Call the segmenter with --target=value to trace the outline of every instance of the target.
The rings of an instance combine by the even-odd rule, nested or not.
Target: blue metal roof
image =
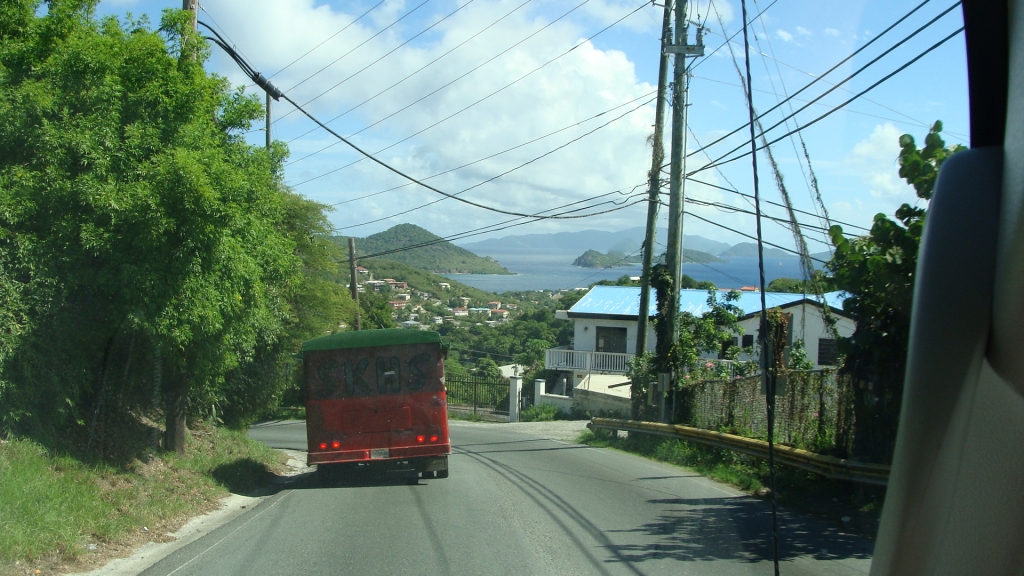
[[[639,310],[640,288],[619,286],[594,286],[587,294],[568,310],[569,317],[601,316],[608,317],[637,318]],[[680,291],[680,311],[700,315],[709,310],[707,303],[708,295],[707,290],[686,289]],[[782,307],[799,302],[806,298],[813,301],[820,301],[816,296],[790,293],[765,292],[766,303],[769,308]],[[740,292],[740,299],[733,303],[740,308],[744,316],[760,313],[760,292]],[[825,302],[834,309],[842,311],[842,303],[846,296],[843,292],[831,292],[824,295]],[[655,291],[650,289],[649,316],[653,316],[657,313]],[[719,301],[724,300],[724,293],[719,292]]]

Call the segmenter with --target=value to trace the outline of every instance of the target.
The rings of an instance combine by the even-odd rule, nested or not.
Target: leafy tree
[[[391,315],[393,310],[388,300],[386,293],[380,293],[368,291],[359,295],[359,303],[361,314],[361,327],[364,329],[376,329],[393,328],[395,325]]]
[[[811,282],[800,279],[788,278],[777,278],[768,283],[766,287],[767,292],[797,293],[814,294],[815,292]],[[822,290],[826,292],[834,290],[833,280],[818,269],[813,272],[813,281],[818,282]]]
[[[895,440],[901,403],[914,280],[920,241],[927,213],[925,208],[904,203],[895,213],[896,221],[877,213],[869,235],[846,240],[841,226],[834,226],[829,230],[836,252],[826,267],[832,272],[836,288],[852,295],[843,304],[844,312],[858,323],[852,337],[840,342],[840,349],[846,357],[842,370],[856,378],[854,448],[855,455],[882,462],[890,462]],[[965,148],[958,146],[946,147],[940,135],[942,124],[937,121],[925,137],[925,146],[918,149],[912,136],[906,133],[900,137],[899,175],[913,186],[919,199],[926,204],[931,198],[937,174],[946,159]]]
[[[498,379],[502,377],[500,369],[496,363],[491,358],[482,358],[476,362],[476,375],[489,379]]]
[[[158,33],[148,29],[145,21],[94,20],[94,0],[52,0],[42,16],[38,0],[13,0],[0,7],[0,262],[0,292],[12,295],[0,302],[0,413],[8,426],[46,434],[94,421],[109,385],[160,384],[166,422],[165,448],[184,451],[185,414],[226,413],[242,421],[278,395],[284,379],[282,358],[306,335],[336,328],[345,295],[318,280],[323,269],[322,208],[286,192],[282,180],[286,148],[278,144],[269,151],[247,145],[239,134],[263,114],[260,99],[230,90],[226,80],[206,74],[202,67],[208,51],[182,11],[166,11]],[[127,394],[152,399],[150,392]]]

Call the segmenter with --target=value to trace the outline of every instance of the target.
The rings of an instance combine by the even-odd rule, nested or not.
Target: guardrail
[[[588,427],[592,429],[624,430],[632,432],[647,433],[696,442],[745,454],[764,459],[768,459],[768,443],[765,441],[685,426],[648,422],[601,418],[593,418]],[[890,470],[889,466],[857,462],[818,454],[804,450],[776,444],[774,448],[775,462],[819,474],[831,478],[883,486],[887,485]]]

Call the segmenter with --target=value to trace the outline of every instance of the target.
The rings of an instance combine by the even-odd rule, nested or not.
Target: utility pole
[[[266,121],[265,125],[266,133],[266,148],[269,153],[271,146],[272,139],[271,130],[272,118],[271,120],[272,104],[272,97],[270,92],[266,92]]]
[[[199,3],[198,0],[183,0],[183,10],[186,10],[192,12],[191,24],[193,31],[197,31],[197,23]]]
[[[350,286],[352,298],[356,305],[355,328],[357,331],[361,330],[361,325],[359,303],[358,290],[357,273],[355,257],[355,245],[354,238],[349,237],[349,259],[351,278],[351,282]],[[269,123],[268,125],[268,135],[269,133]]]
[[[672,276],[672,283],[669,289],[667,306],[670,338],[672,342],[678,341],[679,288],[682,275],[684,192],[685,184],[685,142],[687,95],[686,60],[687,56],[703,56],[702,29],[698,24],[696,45],[687,44],[688,28],[686,0],[680,0],[675,7],[675,42],[665,50],[674,55],[673,109],[672,121],[669,218],[666,264]],[[670,385],[674,391],[678,375],[672,373]],[[664,398],[661,413],[665,411]]]
[[[674,0],[665,0],[664,9],[655,124],[652,139],[652,162],[649,174],[649,201],[643,255],[637,336],[635,354],[640,357],[647,350],[648,313],[650,302],[650,274],[654,255],[661,180],[660,173],[664,159],[663,136],[665,99],[668,81],[669,54],[665,49],[672,44],[671,30],[672,14]],[[635,399],[639,392],[635,388],[630,396]],[[633,419],[637,419],[638,415],[634,406]]]

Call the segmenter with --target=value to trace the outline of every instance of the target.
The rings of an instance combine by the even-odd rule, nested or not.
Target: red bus
[[[446,351],[437,332],[395,329],[336,333],[305,342],[302,347],[306,400],[306,418],[309,465],[317,465],[320,478],[330,478],[342,466],[369,465],[406,478],[413,484],[420,478],[446,478],[448,474],[448,455],[451,451],[447,420],[447,407],[443,362]]]

